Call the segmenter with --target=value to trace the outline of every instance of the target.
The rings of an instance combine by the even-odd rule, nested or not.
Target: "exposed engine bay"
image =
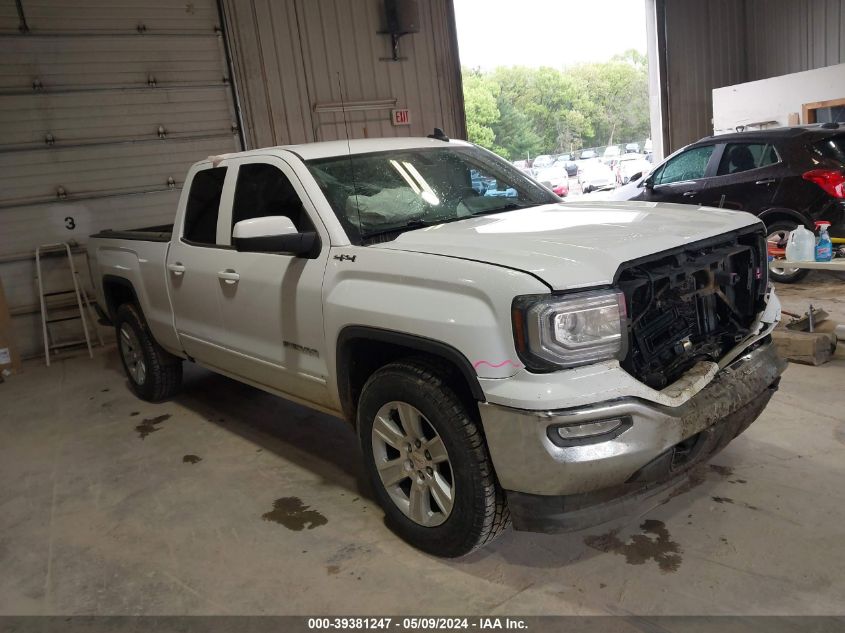
[[[660,389],[673,382],[699,360],[716,361],[748,335],[757,314],[764,309],[767,284],[766,254],[764,236],[758,228],[751,232],[739,233],[727,240],[722,236],[625,265],[618,274],[617,285],[625,294],[629,320],[628,351],[622,363],[624,369],[652,388]]]

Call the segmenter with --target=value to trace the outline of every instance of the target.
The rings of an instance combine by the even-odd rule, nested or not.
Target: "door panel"
[[[190,189],[179,203],[185,207],[183,225],[173,227],[174,234],[180,238],[172,241],[166,263],[166,273],[174,314],[174,325],[184,350],[196,360],[216,366],[226,359],[218,344],[222,334],[223,322],[219,304],[217,271],[220,254],[225,253],[228,246],[221,244],[218,235],[219,213],[228,171],[227,167],[193,170],[189,175]]]
[[[703,204],[702,199],[703,194],[708,184],[705,179],[698,180],[684,181],[663,185],[656,185],[647,191],[645,199],[655,202],[662,202],[699,205]]]
[[[221,334],[223,320],[218,299],[218,282],[216,271],[219,255],[223,250],[211,247],[207,248],[174,241],[168,253],[166,272],[173,305],[175,327],[184,350],[198,361],[217,366],[225,358],[217,344]]]
[[[299,230],[318,230],[322,243],[322,252],[314,259],[283,254],[239,252],[234,250],[222,251],[216,263],[215,281],[222,314],[223,328],[220,341],[227,351],[226,369],[257,383],[320,404],[329,404],[321,290],[328,254],[328,237],[293,170],[282,159],[265,156],[246,159],[237,162],[239,170],[232,208],[228,220],[230,238],[232,224],[239,220],[269,215],[288,215]]]
[[[750,212],[757,214],[769,207],[786,172],[786,168],[771,144],[763,143],[727,143],[719,154],[717,171],[713,177],[709,179],[707,190],[702,203],[711,206]]]

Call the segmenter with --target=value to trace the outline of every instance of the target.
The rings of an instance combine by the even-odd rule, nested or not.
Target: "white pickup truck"
[[[468,143],[440,137],[326,142],[215,156],[194,165],[187,175],[173,226],[131,231],[106,231],[92,237],[89,247],[99,309],[116,328],[120,355],[133,390],[143,399],[160,400],[177,392],[183,359],[349,421],[356,427],[373,490],[392,528],[411,544],[436,555],[459,556],[487,543],[512,522],[516,529],[550,532],[583,528],[658,502],[695,465],[719,450],[757,418],[776,389],[783,367],[769,336],[780,316],[780,306],[768,282],[763,224],[750,214],[656,203],[566,203],[494,154]]]

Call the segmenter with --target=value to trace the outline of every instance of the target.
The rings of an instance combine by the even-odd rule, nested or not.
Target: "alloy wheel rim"
[[[128,372],[133,381],[139,385],[144,383],[146,375],[146,368],[139,340],[133,329],[126,324],[123,324],[120,329],[120,343],[121,353],[125,363]]]
[[[376,414],[372,430],[372,443],[375,465],[382,484],[393,502],[404,515],[419,525],[426,527],[435,527],[446,521],[452,512],[455,496],[455,483],[450,459],[442,439],[433,426],[421,412],[410,404],[399,401],[392,401],[383,405]]]
[[[789,231],[784,230],[781,230],[770,233],[767,237],[767,244],[775,244],[779,247],[785,248],[787,240],[789,236]],[[779,267],[775,266],[770,268],[771,272],[784,276],[793,274],[799,271],[801,269],[786,267]]]

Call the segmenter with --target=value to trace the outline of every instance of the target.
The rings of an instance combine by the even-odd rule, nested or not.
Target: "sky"
[[[454,0],[461,62],[463,66],[486,69],[510,65],[564,67],[586,62],[600,62],[609,60],[612,56],[632,48],[646,53],[645,0]]]

